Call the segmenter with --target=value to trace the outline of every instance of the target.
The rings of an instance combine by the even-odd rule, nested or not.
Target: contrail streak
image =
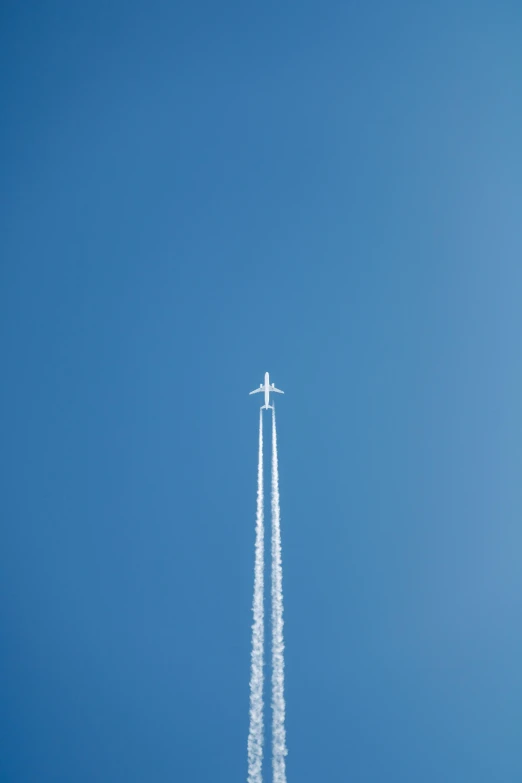
[[[282,564],[281,543],[279,484],[275,408],[272,408],[272,538],[271,542],[272,556],[272,583],[271,587],[272,607],[272,753],[273,783],[286,783],[286,772],[285,757],[287,755],[286,742],[284,685],[284,661]]]
[[[263,671],[264,661],[264,522],[263,499],[263,441],[262,410],[260,410],[259,435],[258,476],[256,525],[254,590],[253,601],[252,649],[251,656],[250,701],[250,723],[248,739],[248,783],[262,783],[263,739],[263,695],[264,675]]]

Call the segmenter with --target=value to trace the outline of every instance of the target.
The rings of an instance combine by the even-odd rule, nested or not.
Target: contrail
[[[260,412],[259,435],[258,476],[255,551],[255,561],[252,638],[250,693],[250,723],[248,739],[248,783],[262,783],[263,739],[263,695],[264,675],[263,671],[264,661],[264,522],[263,499],[263,441],[262,408]]]
[[[286,772],[285,757],[287,755],[286,742],[284,685],[284,661],[282,564],[281,543],[279,484],[275,407],[272,411],[272,537],[271,545],[272,551],[272,583],[271,587],[272,607],[272,751],[273,783],[286,783]]]

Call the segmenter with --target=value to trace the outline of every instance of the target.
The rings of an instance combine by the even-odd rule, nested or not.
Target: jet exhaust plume
[[[248,739],[248,783],[262,783],[263,740],[264,734],[263,716],[264,656],[264,508],[263,485],[263,425],[261,408],[259,428],[258,475],[255,547],[255,558],[252,638],[250,692],[250,723]]]
[[[285,721],[284,674],[283,599],[281,534],[277,439],[275,408],[272,408],[272,496],[271,500],[272,518],[272,536],[271,543],[272,565],[272,582],[271,586],[272,608],[272,753],[273,783],[286,783],[286,769],[285,756],[287,755]]]

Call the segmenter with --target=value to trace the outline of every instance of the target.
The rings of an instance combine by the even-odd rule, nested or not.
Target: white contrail
[[[255,551],[255,564],[254,585],[251,666],[250,691],[250,723],[248,739],[248,783],[262,783],[263,739],[264,729],[263,725],[264,647],[264,522],[263,499],[263,441],[262,410],[260,409],[257,500]]]
[[[286,783],[286,773],[285,756],[287,756],[285,722],[284,674],[283,600],[281,539],[277,442],[275,408],[272,408],[272,539],[271,543],[272,551],[272,583],[271,587],[272,607],[272,751],[273,783]]]

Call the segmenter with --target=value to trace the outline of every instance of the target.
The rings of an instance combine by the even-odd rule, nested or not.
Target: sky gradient
[[[522,567],[522,263],[522,8],[519,2],[305,2],[297,3],[38,2],[3,2],[0,17],[3,104],[0,257],[0,416],[2,493],[0,574],[1,780],[7,783],[109,783],[245,781],[257,452],[258,402],[248,395],[267,371],[286,395],[277,401],[285,605],[288,783],[518,783],[522,778]]]

